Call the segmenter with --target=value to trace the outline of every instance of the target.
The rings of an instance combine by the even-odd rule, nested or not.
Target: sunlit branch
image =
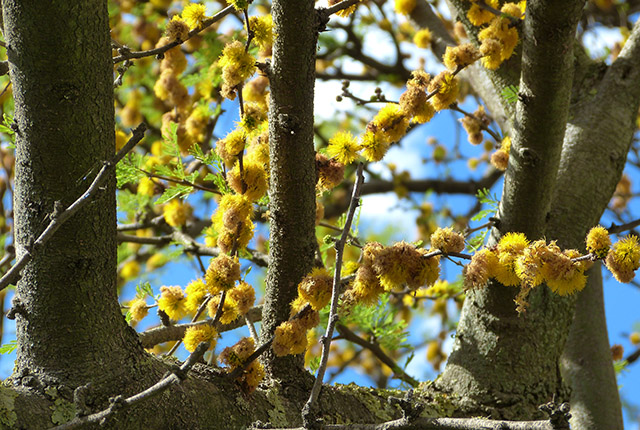
[[[337,311],[339,298],[342,293],[341,272],[344,248],[349,234],[354,216],[359,203],[361,187],[364,180],[363,172],[364,164],[359,163],[356,173],[356,180],[352,194],[349,208],[343,229],[342,235],[335,245],[336,258],[335,262],[332,293],[328,325],[324,336],[322,339],[322,354],[319,368],[309,398],[302,411],[303,422],[308,424],[315,421],[316,414],[315,407],[323,382],[324,376],[328,362],[329,352],[335,326],[339,318]]]
[[[143,138],[146,127],[146,123],[142,123],[132,130],[132,136],[124,146],[111,160],[103,162],[103,166],[90,185],[84,193],[67,208],[62,208],[62,203],[58,201],[54,205],[54,209],[50,216],[51,221],[47,227],[33,243],[25,246],[19,259],[5,274],[0,280],[0,290],[17,281],[20,272],[33,257],[38,253],[40,248],[46,244],[60,227],[72,216],[89,203],[93,198],[101,189],[104,182],[108,179],[115,169],[118,162]]]
[[[189,31],[187,38],[180,41],[176,40],[157,48],[144,51],[131,51],[125,46],[120,47],[118,51],[120,55],[112,58],[114,64],[118,63],[125,60],[141,58],[158,55],[162,55],[165,52],[175,47],[180,45],[201,32],[213,24],[226,16],[234,10],[233,6],[227,6],[212,17],[204,21],[200,27]]]
[[[356,334],[344,325],[338,323],[336,326],[337,331],[341,334],[344,339],[369,350],[383,363],[389,367],[394,373],[397,378],[409,384],[414,388],[418,386],[419,382],[413,378],[400,368],[391,357],[386,354],[378,344],[367,341]]]

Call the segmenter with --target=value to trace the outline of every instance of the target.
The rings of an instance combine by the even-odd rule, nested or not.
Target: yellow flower
[[[285,321],[277,327],[274,336],[274,340],[272,346],[274,352],[277,356],[292,355],[302,354],[306,349],[307,345],[307,339],[306,330],[299,320]]]
[[[120,270],[120,275],[126,280],[134,278],[140,273],[140,265],[137,261],[133,260],[125,263]]]
[[[205,281],[210,293],[214,295],[224,291],[230,290],[234,286],[235,282],[239,280],[241,275],[239,262],[237,257],[231,257],[226,254],[219,254],[216,258],[212,259],[205,275]]]
[[[267,173],[263,165],[253,162],[246,161],[243,165],[242,175],[239,169],[239,163],[236,163],[233,169],[227,173],[227,178],[230,188],[239,194],[245,195],[248,200],[253,201],[260,199],[266,193],[268,189]]]
[[[345,165],[353,163],[358,157],[358,152],[359,146],[355,137],[349,131],[339,131],[329,140],[329,144],[327,148],[327,153],[341,163]]]
[[[182,13],[182,18],[186,23],[190,29],[194,29],[198,28],[202,25],[206,18],[206,7],[203,5],[195,3],[191,3],[185,7]]]
[[[640,266],[640,245],[636,236],[627,236],[621,239],[613,245],[606,258],[605,263],[614,276],[620,282],[627,283],[634,279],[635,272]]]
[[[586,239],[586,247],[588,251],[596,256],[597,258],[602,259],[606,258],[609,251],[611,245],[611,241],[607,230],[603,227],[598,225],[598,226],[592,228],[589,232]]]
[[[163,215],[165,220],[170,226],[175,227],[179,227],[185,224],[187,219],[191,216],[192,210],[191,206],[187,203],[177,198],[172,200],[163,206]]]
[[[155,192],[155,182],[151,178],[147,177],[141,178],[137,188],[137,194],[147,196],[153,196]]]
[[[227,167],[233,166],[238,156],[244,149],[246,142],[246,135],[243,129],[239,128],[236,128],[225,136],[225,138],[217,141],[216,146],[216,153],[224,162]]]
[[[376,304],[380,295],[385,292],[375,271],[371,265],[366,264],[360,266],[357,271],[355,280],[353,286],[349,291],[351,296],[358,302],[368,306]]]
[[[186,306],[185,308],[186,301],[182,289],[178,286],[163,286],[160,288],[161,296],[158,302],[159,309],[163,311],[172,319],[178,321],[186,315]]]
[[[221,324],[228,324],[234,321],[238,318],[239,314],[236,303],[226,295],[222,310],[222,313],[219,320]],[[215,318],[220,302],[221,296],[216,295],[208,302],[207,309],[210,318]]]
[[[174,15],[171,21],[167,25],[166,30],[166,34],[168,38],[172,41],[177,41],[182,42],[186,40],[189,32],[189,28],[188,24],[183,21],[179,15]]]
[[[298,284],[298,292],[301,297],[308,302],[314,310],[320,310],[326,306],[331,299],[333,280],[331,275],[323,268],[315,268]]]
[[[208,292],[206,285],[202,279],[197,279],[188,284],[185,290],[187,297],[185,304],[186,309],[191,313],[195,313],[203,301]]]
[[[413,39],[413,43],[420,48],[428,48],[430,44],[432,39],[432,35],[429,29],[425,28],[420,30],[416,32]]]
[[[464,236],[452,230],[452,228],[448,227],[446,228],[438,228],[431,236],[431,245],[432,247],[440,250],[445,253],[454,252],[461,252],[464,248]]]
[[[395,0],[395,11],[400,14],[407,15],[408,15],[412,12],[416,5],[416,0]]]
[[[371,125],[367,127],[373,127],[380,132],[387,142],[394,142],[399,140],[404,136],[409,125],[409,120],[404,113],[398,104],[388,103],[382,108],[374,118]]]
[[[428,89],[430,93],[438,90],[430,100],[436,112],[447,108],[456,101],[459,93],[459,86],[457,78],[449,71],[443,71],[434,78],[430,83]]]
[[[470,43],[466,43],[455,47],[447,46],[443,59],[444,64],[449,70],[454,71],[458,69],[461,69],[471,64],[481,57],[481,53],[475,46]]]
[[[470,8],[467,13],[467,17],[471,23],[475,26],[479,26],[487,23],[491,21],[495,16],[492,12],[482,8],[477,4],[475,2]],[[498,0],[487,0],[486,4],[496,9],[500,6]]]
[[[255,71],[255,60],[252,55],[245,51],[245,47],[241,42],[236,40],[226,45],[223,50],[222,54],[218,61],[218,65],[223,69],[222,77],[225,84],[229,87],[234,87],[252,76]]]
[[[144,298],[135,298],[129,305],[129,310],[131,317],[133,321],[139,321],[143,319],[148,313],[148,308]]]
[[[273,25],[272,14],[267,14],[269,15],[253,16],[249,17],[249,23],[250,27],[253,32],[253,41],[259,46],[261,50],[265,51],[271,48],[273,41],[273,30],[272,32]]]
[[[240,282],[237,286],[231,289],[228,294],[228,298],[235,302],[237,310],[240,315],[245,315],[251,308],[254,304],[255,300],[255,292],[252,286],[245,282]]]
[[[466,265],[463,272],[464,280],[464,285],[466,289],[473,288],[481,288],[485,286],[490,278],[495,276],[496,271],[499,267],[499,260],[496,254],[492,251],[488,249],[483,249],[476,252],[473,256],[470,263]]]
[[[388,141],[382,137],[381,132],[376,132],[368,131],[360,137],[360,147],[362,150],[362,154],[367,161],[374,162],[382,160],[390,146]]]
[[[334,188],[342,182],[344,178],[344,174],[345,166],[335,159],[329,159],[324,154],[316,153],[316,169],[318,181],[316,186],[321,190],[329,190]]]
[[[216,330],[209,324],[204,325],[188,327],[183,338],[183,342],[188,352],[193,352],[201,342],[210,342],[210,349],[215,347],[216,341],[218,334]]]

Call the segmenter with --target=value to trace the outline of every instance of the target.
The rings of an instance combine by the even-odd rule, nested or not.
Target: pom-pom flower
[[[611,240],[609,236],[608,231],[603,227],[598,225],[590,230],[586,238],[586,247],[589,252],[594,255],[599,259],[604,259],[607,255],[611,246]]]
[[[493,166],[502,171],[506,170],[508,164],[511,145],[511,139],[508,135],[502,140],[500,149],[493,153],[491,157],[491,162]]]
[[[278,356],[302,354],[306,350],[307,344],[307,339],[306,330],[303,324],[297,319],[284,322],[277,327],[274,334],[274,340],[272,346],[274,353]]]
[[[428,48],[431,43],[432,37],[431,31],[428,29],[421,29],[415,33],[413,39],[413,43],[419,48],[424,48],[422,49]]]
[[[491,11],[481,8],[478,4],[474,2],[469,9],[467,13],[467,17],[471,23],[475,26],[480,26],[487,23],[491,21],[495,16]],[[486,4],[491,7],[495,9],[499,8],[499,0],[486,0]]]
[[[208,288],[202,279],[198,279],[193,281],[186,286],[185,291],[187,297],[185,305],[186,309],[191,313],[195,313],[204,300],[205,297],[208,292]]]
[[[205,277],[206,284],[211,294],[217,294],[222,291],[226,291],[234,287],[235,282],[240,279],[240,266],[237,257],[231,257],[222,253],[215,258],[211,260],[209,267],[206,272]]]
[[[228,294],[228,298],[234,302],[238,311],[239,315],[245,315],[251,308],[254,304],[255,300],[255,292],[252,286],[245,282],[240,282],[237,286],[231,289]]]
[[[234,321],[238,318],[239,314],[238,310],[234,301],[227,296],[222,307],[222,312],[219,321],[223,324],[228,324]],[[216,295],[208,302],[207,306],[207,310],[209,315],[212,319],[216,316],[218,309],[220,305],[221,296]]]
[[[218,62],[223,71],[222,76],[224,83],[228,91],[232,88],[243,82],[252,76],[255,71],[255,60],[252,55],[245,51],[244,45],[237,40],[226,45]]]
[[[271,14],[266,15],[257,16],[251,16],[249,19],[249,23],[250,27],[253,32],[253,41],[259,46],[261,50],[266,51],[271,49],[273,41],[273,22]]]
[[[480,288],[485,286],[490,278],[495,276],[496,271],[499,265],[499,260],[496,254],[491,250],[485,248],[478,251],[473,255],[470,263],[465,266],[463,274],[464,276],[464,285],[466,289],[473,288]]]
[[[362,151],[362,154],[367,161],[374,162],[382,160],[390,145],[389,141],[385,139],[379,131],[368,130],[360,137],[360,147]]]
[[[519,286],[521,282],[515,271],[515,263],[517,258],[522,254],[529,243],[524,234],[520,233],[513,233],[509,232],[500,239],[497,248],[499,261],[499,265],[495,274],[495,278],[502,284],[506,286]]]
[[[395,11],[400,14],[409,16],[408,15],[412,12],[416,5],[416,0],[395,0]]]
[[[266,192],[268,188],[267,173],[263,165],[253,162],[247,162],[243,164],[242,175],[240,172],[239,163],[237,163],[232,170],[228,172],[227,179],[230,187],[239,194],[245,195],[248,200],[254,201],[260,199]]]
[[[432,247],[440,250],[445,253],[456,252],[461,252],[465,248],[464,240],[464,236],[452,230],[452,228],[449,227],[445,228],[438,228],[431,236],[431,245]]]
[[[144,298],[135,298],[129,305],[129,311],[131,315],[131,319],[134,321],[139,321],[143,319],[148,313],[148,306],[147,306]]]
[[[380,132],[387,142],[394,142],[399,140],[404,136],[409,125],[409,120],[398,104],[388,103],[381,109],[371,122],[368,127]]]
[[[182,18],[189,27],[191,29],[195,29],[200,27],[203,23],[206,18],[206,7],[203,5],[195,3],[191,3],[185,7],[182,13]]]
[[[334,159],[328,159],[324,154],[316,153],[316,166],[318,178],[318,188],[322,190],[329,190],[340,184],[344,178],[345,165]]]
[[[455,47],[448,46],[443,57],[443,61],[446,67],[452,72],[465,67],[471,64],[480,58],[482,54],[480,52],[475,46],[470,43],[466,43]]]
[[[163,208],[163,215],[165,220],[170,226],[175,227],[179,227],[185,224],[187,219],[191,216],[192,210],[191,206],[179,199],[175,198],[166,204]]]
[[[439,74],[429,83],[428,89],[429,93],[437,91],[430,100],[435,110],[439,111],[447,108],[456,101],[459,93],[459,86],[457,78],[450,71],[444,71]]]
[[[328,304],[331,298],[333,281],[331,275],[323,268],[314,268],[311,273],[304,278],[303,279],[298,286],[298,292],[301,297],[308,302],[314,310],[320,310]]]
[[[329,140],[329,144],[327,148],[327,153],[334,158],[340,163],[347,165],[353,163],[358,157],[359,146],[355,137],[349,131],[339,131]]]
[[[255,350],[255,344],[252,338],[243,338],[236,344],[223,350],[219,357],[221,362],[229,366],[230,371],[243,364]],[[258,360],[253,360],[248,366],[237,380],[243,390],[248,394],[254,391],[265,376],[264,369]]]
[[[178,286],[163,286],[160,288],[161,296],[158,301],[158,308],[163,311],[173,320],[179,320],[186,315],[186,301],[182,289]]]
[[[640,245],[636,236],[627,236],[615,243],[609,252],[605,261],[607,267],[618,281],[624,283],[630,282],[635,277],[635,272],[640,266]]]
[[[193,352],[201,342],[210,342],[210,349],[215,347],[216,341],[218,334],[214,327],[207,325],[202,325],[200,326],[196,326],[188,327],[185,333],[183,340],[185,347],[189,352]]]
[[[189,31],[189,27],[187,23],[180,18],[180,16],[176,15],[171,19],[167,25],[166,30],[166,34],[170,41],[175,41],[182,42],[187,40],[188,35]]]

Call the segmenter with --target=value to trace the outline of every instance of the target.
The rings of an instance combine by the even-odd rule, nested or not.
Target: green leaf
[[[166,189],[161,197],[156,200],[155,204],[157,205],[165,203],[175,198],[185,196],[191,193],[194,187],[187,185],[177,184]]]
[[[317,356],[311,359],[309,363],[309,367],[312,373],[316,372],[320,365],[321,359],[321,357]]]
[[[12,353],[16,350],[17,346],[17,341],[15,340],[11,340],[10,342],[1,346],[0,347],[0,354],[8,354]]]
[[[136,297],[139,298],[144,298],[147,296],[153,297],[154,295],[153,290],[149,282],[145,281],[146,282],[142,282],[136,286]]]
[[[476,214],[476,215],[471,218],[472,221],[477,221],[481,220],[495,212],[495,210],[491,209],[485,209],[487,210],[482,210]]]
[[[518,99],[519,87],[518,87],[514,85],[509,85],[511,86],[508,86],[502,90],[501,95],[508,103],[513,103],[517,101]]]

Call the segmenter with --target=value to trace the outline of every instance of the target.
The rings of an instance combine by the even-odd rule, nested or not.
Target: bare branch
[[[142,123],[132,130],[132,136],[120,151],[110,160],[104,162],[103,166],[86,191],[73,203],[65,209],[61,207],[55,207],[50,217],[51,221],[44,231],[40,235],[30,246],[18,251],[21,255],[17,262],[5,274],[0,280],[0,290],[17,281],[20,272],[39,250],[55,233],[67,220],[92,200],[101,188],[102,185],[113,172],[117,163],[143,138],[146,127],[146,123]]]

